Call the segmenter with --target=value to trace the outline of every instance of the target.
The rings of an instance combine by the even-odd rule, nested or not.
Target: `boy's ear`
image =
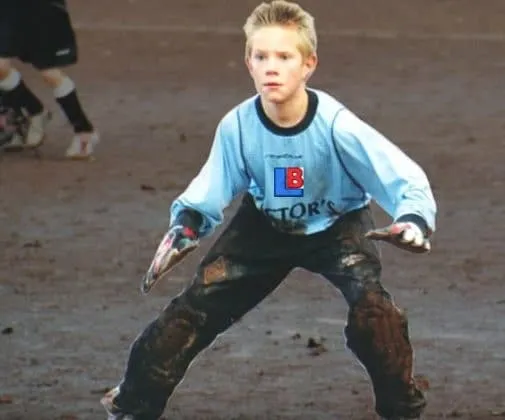
[[[315,70],[317,66],[318,62],[318,57],[316,53],[311,53],[305,60],[305,76],[304,78],[306,81],[311,77]]]
[[[246,66],[250,74],[252,75],[252,70],[250,61],[250,57],[248,56],[246,56],[244,60]]]

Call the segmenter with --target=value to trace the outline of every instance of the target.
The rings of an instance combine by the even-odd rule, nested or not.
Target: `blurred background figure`
[[[85,159],[90,157],[100,137],[82,107],[74,82],[62,69],[78,62],[78,50],[75,35],[65,0],[2,0],[0,7],[0,89],[4,107],[12,110],[15,115],[27,117],[26,130],[18,130],[4,147],[7,150],[20,150],[37,148],[43,143],[50,114],[42,102],[25,83],[21,74],[13,65],[12,59],[18,59],[31,65],[39,71],[46,85],[52,89],[56,101],[73,128],[73,136],[66,152],[66,157],[76,159]]]

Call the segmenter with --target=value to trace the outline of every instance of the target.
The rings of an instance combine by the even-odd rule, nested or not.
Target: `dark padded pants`
[[[301,267],[324,276],[341,291],[349,306],[348,324],[345,331],[348,345],[371,376],[375,391],[377,412],[384,417],[413,416],[425,406],[424,398],[412,381],[412,350],[408,339],[407,322],[403,314],[392,302],[390,295],[381,285],[379,279],[381,269],[378,251],[374,243],[363,238],[363,233],[374,226],[369,208],[351,212],[326,231],[305,237],[285,234],[274,230],[264,216],[256,210],[250,197],[246,196],[236,215],[202,261],[192,282],[170,302],[155,320],[149,324],[133,343],[124,377],[114,403],[124,414],[133,414],[135,419],[150,420],[158,419],[164,411],[167,401],[183,378],[189,365],[200,352],[209,347],[218,335],[224,332],[277,288],[293,268]]]

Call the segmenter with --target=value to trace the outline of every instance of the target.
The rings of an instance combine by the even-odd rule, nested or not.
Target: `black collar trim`
[[[318,105],[318,97],[316,93],[310,90],[307,90],[308,96],[308,106],[307,111],[303,119],[295,125],[290,127],[283,127],[279,126],[269,119],[262,106],[260,96],[255,99],[255,105],[258,116],[263,125],[274,134],[284,136],[293,136],[298,134],[307,129],[314,119]]]

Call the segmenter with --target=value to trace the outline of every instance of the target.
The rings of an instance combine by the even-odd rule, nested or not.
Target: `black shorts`
[[[65,0],[0,0],[0,57],[7,58],[17,58],[41,70],[52,68],[59,68],[71,65],[77,62],[78,55],[76,39]]]

